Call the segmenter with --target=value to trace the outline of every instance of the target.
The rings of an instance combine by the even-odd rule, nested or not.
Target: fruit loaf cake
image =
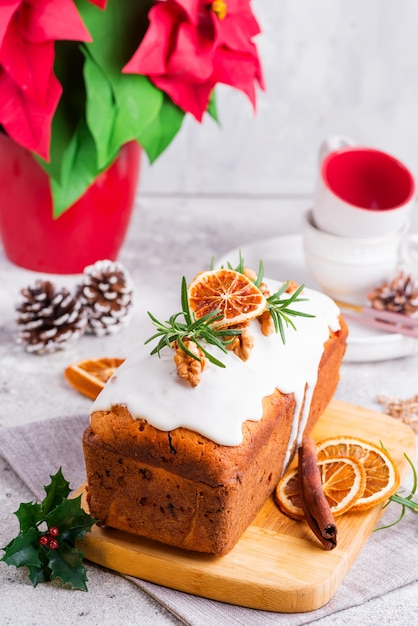
[[[305,288],[300,297],[295,298],[286,310],[303,316],[293,317],[296,328],[287,327],[285,337],[275,332],[266,335],[259,319],[241,321],[251,345],[249,358],[230,350],[220,351],[222,368],[212,363],[203,371],[199,385],[191,386],[176,369],[171,350],[161,351],[160,358],[150,354],[149,346],[141,343],[135,353],[123,363],[92,405],[90,425],[82,435],[87,474],[87,499],[92,516],[104,525],[178,547],[220,556],[230,551],[272,492],[303,434],[309,432],[331,399],[338,383],[340,365],[346,347],[347,327],[335,303],[325,295]],[[280,292],[281,284],[266,280],[263,284],[266,294]],[[266,300],[258,310],[268,311]]]

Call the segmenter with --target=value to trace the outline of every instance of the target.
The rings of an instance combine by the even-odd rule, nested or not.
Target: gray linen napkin
[[[186,624],[193,626],[248,626],[267,626],[271,624],[294,626],[315,622],[321,618],[348,608],[357,606],[377,597],[418,580],[418,551],[410,546],[418,546],[418,527],[413,515],[407,515],[395,532],[384,530],[373,533],[339,589],[327,605],[313,612],[293,615],[254,610],[197,597],[133,578],[128,578]],[[81,435],[89,419],[85,416],[60,417],[40,423],[33,423],[0,431],[0,453],[38,500],[45,496],[44,487],[49,481],[49,477],[61,467],[72,489],[76,489],[85,479],[84,461],[81,445]],[[387,523],[396,518],[399,512],[394,505],[388,509],[383,520]]]

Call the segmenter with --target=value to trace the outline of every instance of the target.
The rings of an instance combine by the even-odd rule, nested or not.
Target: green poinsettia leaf
[[[21,503],[18,510],[15,513],[19,521],[20,527],[21,532],[26,532],[33,528],[37,528],[36,527],[38,523],[42,518],[42,505],[38,503]]]
[[[180,108],[175,105],[169,97],[164,94],[163,104],[160,109],[158,115],[146,127],[142,132],[137,135],[138,140],[145,150],[151,163],[155,161],[160,154],[166,149],[180,129],[184,120],[185,114]]]
[[[82,552],[64,543],[58,550],[48,550],[48,562],[51,573],[51,579],[59,579],[63,585],[68,585],[73,589],[78,589],[87,591],[87,573],[82,561],[83,557]]]
[[[123,4],[116,0],[109,0],[106,6],[106,11],[101,12],[90,3],[79,1],[78,5],[81,15],[93,38],[93,42],[82,46],[86,59],[84,70],[86,93],[87,124],[93,137],[97,143],[98,163],[101,168],[115,157],[122,145],[136,138],[158,113],[163,101],[163,94],[144,76],[122,73],[122,69],[134,52],[147,27],[147,15],[152,1],[124,0]]]
[[[215,90],[213,90],[211,94],[211,95],[208,106],[207,111],[212,118],[217,122],[219,123],[220,122],[217,109],[217,103]]]
[[[45,487],[46,496],[42,503],[42,512],[44,517],[52,510],[66,499],[71,491],[69,487],[69,482],[64,477],[60,468],[54,476],[50,476],[51,480],[50,484]]]
[[[61,167],[61,180],[51,179],[51,191],[54,202],[54,218],[58,217],[83,195],[101,171],[97,165],[97,157],[95,144],[86,124],[82,122],[74,135],[63,156]]]
[[[76,131],[85,115],[85,87],[81,79],[84,57],[78,42],[70,41],[56,41],[55,46],[55,58],[54,71],[63,88],[63,92],[52,122],[51,145],[51,160],[47,162],[34,155],[38,162],[50,177],[61,183],[62,161]]]
[[[110,149],[117,152],[123,144],[140,136],[142,132],[146,131],[147,127],[153,123],[160,111],[164,100],[163,93],[152,85],[148,78],[138,75],[121,74],[113,79],[114,90],[116,94],[116,109],[115,122],[111,138]]]
[[[115,121],[115,102],[112,88],[107,77],[100,67],[85,50],[85,61],[83,70],[87,93],[87,102],[86,107],[87,125],[92,135],[96,146],[98,167],[104,167],[111,159],[115,155],[111,154],[109,148],[112,131]]]
[[[95,521],[91,516],[84,512],[81,506],[81,495],[76,498],[66,500],[59,505],[47,515],[45,519],[49,527],[58,527],[60,532],[59,540],[68,541],[74,543],[75,539],[80,539],[90,530]]]
[[[49,162],[44,161],[41,157],[33,153],[32,154],[35,159],[48,175],[51,178],[60,182],[61,178],[61,165],[64,154],[67,149],[72,137],[72,131],[67,123],[66,116],[64,112],[64,108],[60,103],[55,114],[52,125],[51,142],[51,158]]]
[[[42,566],[42,562],[40,559],[40,549],[39,541],[40,533],[35,527],[27,531],[21,533],[4,548],[5,553],[0,560],[5,562],[9,565],[14,565],[15,567],[28,566],[38,567]]]

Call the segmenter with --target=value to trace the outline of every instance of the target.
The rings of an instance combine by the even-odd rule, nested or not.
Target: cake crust
[[[283,470],[293,421],[296,403],[293,394],[283,394],[276,390],[263,399],[263,418],[259,421],[246,421],[243,425],[243,442],[237,446],[220,445],[195,432],[182,428],[166,431],[158,430],[142,419],[134,419],[124,405],[113,406],[110,411],[95,411],[91,416],[91,423],[82,436],[87,473],[87,499],[92,516],[105,525],[182,548],[214,554],[220,556],[230,551],[272,492]],[[324,348],[305,432],[310,432],[334,394],[339,378],[339,367],[346,348],[347,326],[340,316],[340,331],[332,332]]]

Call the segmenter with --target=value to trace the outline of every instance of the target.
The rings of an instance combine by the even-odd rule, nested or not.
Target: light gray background
[[[335,133],[348,135],[358,142],[391,152],[418,173],[418,45],[416,39],[418,20],[418,3],[413,0],[350,0],[254,0],[252,4],[263,32],[257,39],[265,74],[266,92],[258,94],[258,108],[256,117],[245,96],[228,88],[220,89],[218,99],[222,130],[208,116],[202,126],[189,117],[180,134],[162,157],[151,168],[143,167],[142,188],[144,192],[158,193],[251,194],[262,196],[273,194],[310,194],[313,188],[318,146],[325,137]]]

